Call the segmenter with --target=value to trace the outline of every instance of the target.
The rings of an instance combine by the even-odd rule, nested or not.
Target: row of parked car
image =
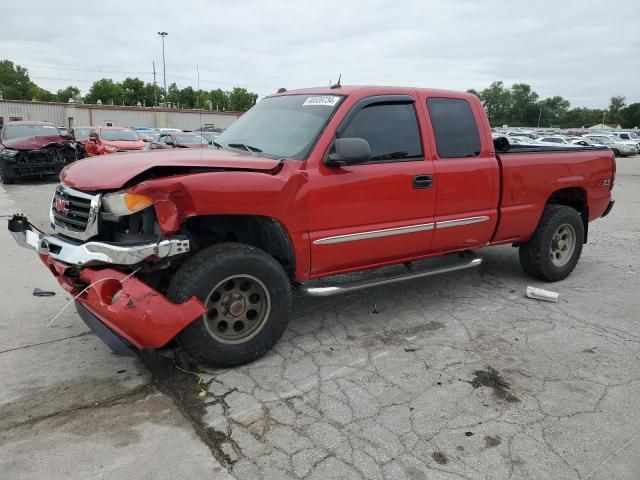
[[[106,126],[88,127],[75,127],[68,132],[81,146],[86,156],[91,156],[121,152],[127,152],[139,150],[179,148],[206,148],[212,145],[216,138],[221,134],[223,130],[210,127],[203,127],[194,131],[185,131],[173,128],[152,128],[140,127],[134,128]]]
[[[640,154],[640,135],[634,131],[610,131],[579,133],[570,135],[553,133],[554,134],[537,133],[532,131],[514,130],[494,130],[493,133],[494,138],[503,137],[507,138],[510,144],[524,146],[538,146],[542,145],[568,147],[605,146],[612,150],[616,156],[620,156],[625,157]]]
[[[184,131],[172,128],[153,129],[140,127],[136,128],[105,126],[77,127],[63,130],[50,122],[34,121],[9,121],[0,126],[0,183],[9,184],[19,178],[58,175],[63,167],[74,161],[90,156],[149,149],[192,148],[206,148],[212,145],[223,130],[208,126],[192,131]]]

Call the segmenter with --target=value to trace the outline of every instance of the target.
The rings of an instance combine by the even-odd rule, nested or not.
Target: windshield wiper
[[[248,152],[253,153],[262,153],[262,150],[256,147],[249,145],[241,143],[229,143],[228,146],[233,148],[242,149]]]
[[[408,152],[406,151],[395,151],[397,152],[392,152],[384,154],[377,155],[370,158],[370,160],[384,160],[393,159],[404,158],[408,156]]]
[[[213,141],[212,144],[213,145],[218,148],[222,149],[222,145],[215,141]]]

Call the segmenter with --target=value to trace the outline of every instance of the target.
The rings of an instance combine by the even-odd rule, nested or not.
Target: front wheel
[[[579,212],[569,206],[555,205],[546,205],[540,222],[531,239],[521,245],[519,251],[520,262],[523,269],[530,275],[538,279],[551,282],[559,281],[567,277],[574,269],[581,255],[584,236],[584,226]]]
[[[16,176],[11,166],[9,165],[7,160],[0,158],[0,180],[2,184],[11,184],[15,183]]]
[[[207,312],[180,333],[177,339],[187,352],[198,361],[214,367],[228,367],[248,363],[260,357],[276,344],[289,322],[291,303],[291,287],[289,279],[281,265],[272,257],[260,249],[248,245],[233,243],[222,243],[205,248],[184,263],[173,277],[166,296],[175,303],[183,303],[194,295],[206,306]]]

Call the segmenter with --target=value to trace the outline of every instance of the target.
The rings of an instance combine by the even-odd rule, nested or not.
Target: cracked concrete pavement
[[[292,323],[279,343],[267,356],[249,365],[228,370],[210,370],[200,365],[200,375],[175,371],[170,362],[146,363],[159,381],[148,387],[149,372],[136,360],[110,356],[105,348],[82,328],[73,311],[65,313],[55,329],[45,329],[40,310],[55,311],[64,301],[63,296],[36,299],[24,294],[33,287],[54,288],[45,270],[24,266],[35,261],[11,245],[0,231],[0,245],[10,254],[3,265],[5,282],[0,360],[2,383],[11,387],[0,395],[0,469],[35,478],[64,462],[47,452],[53,437],[62,458],[72,458],[83,471],[99,472],[98,465],[119,464],[134,454],[140,473],[156,459],[144,446],[156,445],[159,434],[174,442],[173,432],[204,442],[178,447],[208,474],[184,474],[181,478],[219,478],[226,473],[237,479],[405,479],[636,479],[640,477],[640,306],[638,268],[640,241],[640,156],[619,160],[615,194],[617,202],[611,216],[591,224],[589,242],[574,273],[561,283],[547,284],[529,279],[519,267],[516,249],[506,246],[481,251],[486,263],[479,269],[359,292],[329,300],[297,297]],[[46,226],[46,207],[53,183],[7,187],[8,195],[39,224]],[[527,299],[523,294],[527,284],[560,292],[558,304]],[[66,394],[66,383],[89,378],[86,392]],[[112,392],[131,392],[92,409],[90,402],[108,398]],[[95,458],[77,454],[108,444]],[[173,452],[166,462],[186,462]],[[34,464],[24,450],[40,457]],[[82,418],[93,425],[87,435]],[[226,470],[215,469],[218,461]]]

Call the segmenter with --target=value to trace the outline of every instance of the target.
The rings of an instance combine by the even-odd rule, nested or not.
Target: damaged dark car
[[[3,184],[9,184],[14,183],[16,179],[28,177],[40,177],[50,175],[58,175],[65,166],[82,157],[82,151],[70,135],[61,133],[56,126],[48,122],[26,121],[12,121],[4,124],[0,133],[0,179]]]

